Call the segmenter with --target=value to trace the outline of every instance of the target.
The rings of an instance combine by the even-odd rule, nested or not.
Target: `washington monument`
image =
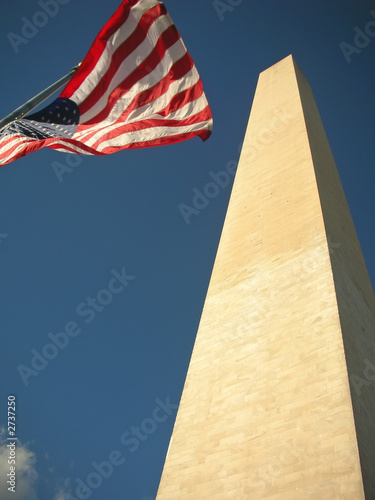
[[[230,201],[175,425],[157,496],[158,500],[250,499],[295,500],[309,499],[340,500],[375,499],[375,298],[356,233],[336,167],[311,89],[291,55],[260,74]]]

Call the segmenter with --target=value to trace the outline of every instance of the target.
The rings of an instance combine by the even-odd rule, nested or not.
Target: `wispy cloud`
[[[16,485],[16,496],[17,500],[38,500],[35,488],[36,481],[38,477],[38,474],[35,467],[36,459],[35,453],[33,452],[25,445],[18,443],[16,450],[16,464],[17,468]],[[12,498],[12,493],[8,491],[9,484],[7,484],[7,475],[9,472],[8,458],[9,454],[9,448],[7,447],[7,443],[4,439],[4,429],[0,429],[0,498],[3,499]]]
[[[53,500],[68,500],[72,498],[69,491],[65,491],[65,489],[60,489],[57,493],[53,498]]]

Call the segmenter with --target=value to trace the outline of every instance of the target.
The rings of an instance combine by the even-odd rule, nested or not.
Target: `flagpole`
[[[72,77],[75,73],[79,67],[81,63],[80,62],[77,66],[73,67],[69,73],[51,85],[47,88],[19,107],[7,116],[0,121],[0,130],[10,123],[19,119],[20,119],[38,106],[54,93],[67,83]]]

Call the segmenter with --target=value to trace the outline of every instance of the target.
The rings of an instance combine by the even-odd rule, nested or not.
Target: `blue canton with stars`
[[[64,98],[58,98],[48,106],[40,111],[11,123],[2,131],[2,135],[15,134],[22,134],[32,139],[39,140],[58,137],[71,138],[74,134],[77,128],[79,120],[79,110],[77,105],[71,100]]]

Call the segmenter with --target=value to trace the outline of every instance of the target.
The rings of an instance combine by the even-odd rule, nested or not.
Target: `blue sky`
[[[18,469],[25,473],[18,483],[17,500],[65,500],[71,498],[126,500],[151,500],[155,497],[204,301],[230,193],[230,185],[222,188],[200,212],[184,218],[179,207],[182,203],[192,206],[193,196],[219,173],[237,162],[259,73],[292,52],[312,87],[345,190],[373,284],[375,280],[374,184],[375,50],[375,3],[367,0],[255,1],[167,0],[166,5],[200,73],[214,117],[214,132],[206,143],[196,139],[172,146],[122,152],[105,157],[70,156],[46,149],[0,168],[0,247],[1,279],[0,428],[6,427],[7,395],[17,396]],[[23,24],[37,20],[42,7],[36,0],[20,0],[3,6],[0,27],[2,66],[0,113],[2,117],[60,77],[83,58],[98,31],[119,5],[119,0],[60,0],[58,12],[15,50],[8,37],[9,32],[21,35]],[[3,433],[0,444],[0,498],[16,498],[5,492],[4,478],[8,469]],[[55,171],[67,167],[60,178]],[[54,351],[52,338],[61,346]],[[358,34],[367,29],[371,36]],[[43,352],[51,359],[39,358]]]

